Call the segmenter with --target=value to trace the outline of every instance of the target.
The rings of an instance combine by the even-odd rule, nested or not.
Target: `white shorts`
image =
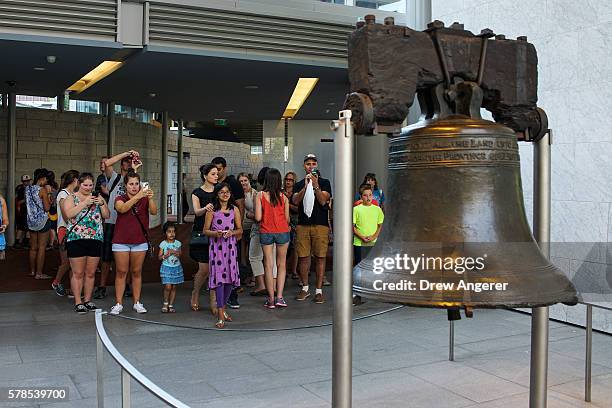
[[[147,243],[144,243],[140,244],[112,244],[112,251],[115,252],[143,252],[148,250],[148,245]]]

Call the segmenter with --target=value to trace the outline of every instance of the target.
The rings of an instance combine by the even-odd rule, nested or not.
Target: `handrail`
[[[97,392],[98,408],[104,408],[103,377],[103,348],[105,348],[117,363],[120,365],[122,373],[121,377],[122,391],[122,408],[130,408],[130,378],[133,378],[155,396],[162,401],[175,408],[189,408],[189,406],[180,401],[159,387],[137,369],[119,352],[110,339],[107,334],[102,320],[102,316],[107,313],[100,309],[96,309],[95,316],[97,352],[96,356],[97,370]]]

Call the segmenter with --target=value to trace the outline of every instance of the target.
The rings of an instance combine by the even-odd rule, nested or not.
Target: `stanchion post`
[[[125,369],[121,368],[121,378],[122,400],[122,408],[130,408],[131,401],[130,400],[130,382],[131,378],[129,374]]]
[[[104,398],[103,375],[104,370],[103,361],[103,356],[104,350],[102,342],[96,330],[96,362],[97,384],[97,408],[104,408]],[[95,314],[101,313],[101,309],[97,309]]]
[[[449,361],[454,361],[454,321],[452,320],[450,321],[449,322]]]
[[[353,181],[354,165],[354,133],[351,121],[351,110],[344,110],[339,112],[339,120],[332,122],[332,128],[335,132],[334,145],[335,166],[334,175],[336,182],[334,188],[334,233],[333,258],[334,276],[333,295],[334,301],[332,338],[332,408],[350,408],[352,404],[352,234],[352,207],[353,189],[352,182],[339,182],[343,180]]]
[[[534,211],[533,222],[534,236],[542,252],[547,259],[550,255],[550,244],[551,172],[551,147],[552,139],[550,130],[545,135],[534,143]],[[532,309],[531,348],[530,389],[529,408],[545,408],[547,404],[548,347],[549,325],[549,307],[538,307]]]
[[[592,341],[593,329],[592,325],[593,305],[586,305],[586,346],[585,369],[585,402],[591,402],[592,376]]]

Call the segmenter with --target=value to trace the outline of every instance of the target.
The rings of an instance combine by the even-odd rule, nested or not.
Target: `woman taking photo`
[[[30,249],[29,253],[30,275],[37,279],[50,279],[51,277],[43,273],[44,267],[46,248],[49,240],[52,223],[48,216],[48,212],[52,204],[52,192],[50,187],[47,182],[48,170],[41,167],[34,172],[34,184],[25,187],[25,193],[27,213],[27,222],[30,233]]]
[[[215,196],[214,191],[215,185],[218,180],[218,171],[215,165],[211,164],[207,164],[200,167],[200,174],[203,184],[192,192],[192,203],[195,216],[190,247],[190,257],[198,263],[198,270],[193,279],[193,288],[191,298],[191,309],[197,312],[200,308],[200,292],[206,281],[209,276],[209,251],[208,238],[204,233],[205,214],[213,212],[213,204]],[[210,298],[211,313],[216,314],[216,302],[213,298],[213,291]]]
[[[142,267],[149,248],[149,215],[157,215],[157,210],[153,190],[147,185],[141,187],[141,180],[139,174],[129,170],[124,179],[126,194],[119,196],[114,203],[117,213],[117,217],[112,244],[112,248],[116,266],[115,293],[116,303],[111,309],[110,314],[117,315],[123,311],[122,304],[127,274],[130,273],[132,278],[133,308],[137,313],[146,313],[147,311],[141,301],[142,277]]]
[[[260,222],[259,228],[260,240],[264,255],[264,273],[268,299],[264,304],[265,308],[287,307],[283,295],[286,273],[286,260],[287,250],[290,239],[289,214],[289,200],[281,191],[282,178],[280,173],[276,168],[271,168],[266,172],[263,191],[258,193],[255,204],[255,220]],[[277,273],[276,286],[274,281],[273,270],[275,263],[277,267]],[[272,252],[276,246],[276,255]],[[274,297],[275,291],[277,296],[276,301]]]
[[[61,209],[64,218],[68,220],[66,244],[67,254],[72,272],[71,283],[71,289],[74,296],[75,306],[75,311],[80,314],[85,314],[89,311],[98,308],[91,300],[94,286],[95,274],[101,253],[103,237],[103,219],[110,217],[110,212],[104,199],[100,196],[91,195],[94,188],[94,179],[92,173],[82,173],[79,178],[79,191],[62,200]],[[84,299],[81,299],[82,290],[84,294]]]

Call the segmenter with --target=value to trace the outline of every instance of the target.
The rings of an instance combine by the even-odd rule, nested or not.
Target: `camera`
[[[149,183],[147,182],[141,182],[140,185],[141,185],[141,189],[144,190],[148,190],[149,188]]]
[[[96,198],[98,197],[100,193],[97,191],[95,191],[91,193],[92,197]]]
[[[315,169],[312,169],[311,173],[313,176],[320,177],[320,173],[318,169],[317,168],[313,168]]]

